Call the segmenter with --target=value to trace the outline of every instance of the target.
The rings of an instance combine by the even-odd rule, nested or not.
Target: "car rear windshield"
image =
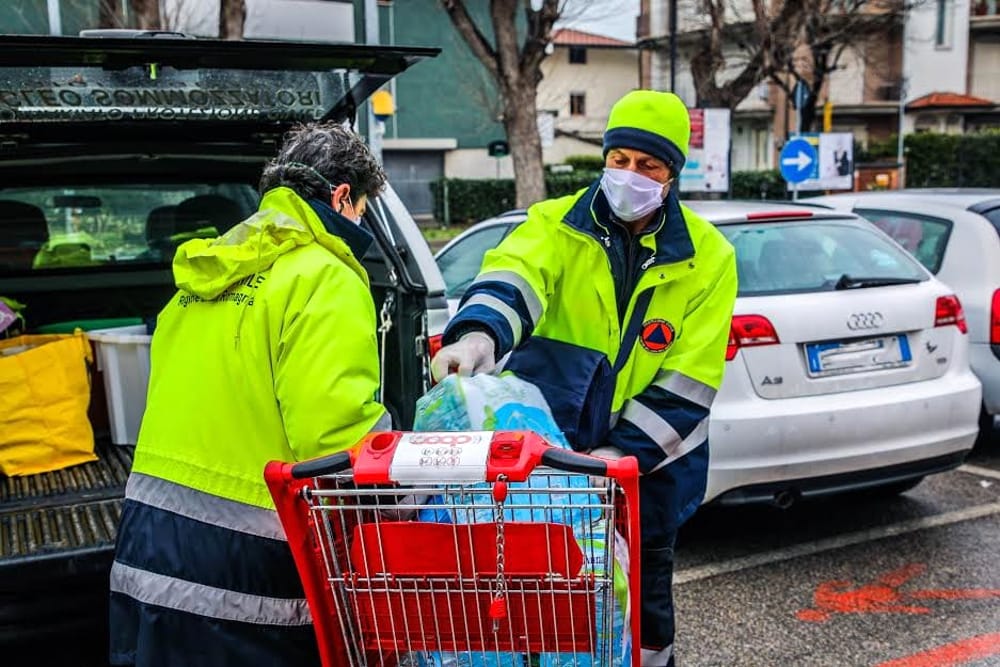
[[[257,200],[256,190],[246,183],[173,183],[167,184],[125,184],[0,188],[0,275],[68,268],[85,270],[117,264],[169,264],[178,244],[191,238],[217,236],[254,212]]]
[[[854,280],[919,281],[927,277],[919,264],[873,229],[849,222],[810,220],[812,221],[766,222],[721,225],[720,229],[734,246],[736,253],[740,296],[748,296],[827,291],[843,287],[847,276]]]
[[[911,213],[872,209],[856,209],[855,212],[872,222],[900,244],[927,268],[935,274],[939,271],[953,223],[947,219]]]

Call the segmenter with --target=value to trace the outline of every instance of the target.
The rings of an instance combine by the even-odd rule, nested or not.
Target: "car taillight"
[[[935,327],[944,326],[955,325],[961,333],[967,334],[967,326],[962,306],[957,296],[953,295],[946,295],[938,298],[936,303],[935,318]]]
[[[993,293],[991,308],[990,331],[990,343],[993,345],[1000,345],[1000,288]]]
[[[776,344],[780,342],[775,329],[767,318],[759,315],[735,315],[732,321],[726,356],[727,361],[734,359],[739,349],[745,347],[761,346]]]

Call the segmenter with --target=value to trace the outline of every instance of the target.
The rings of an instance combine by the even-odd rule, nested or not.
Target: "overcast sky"
[[[570,28],[631,42],[635,41],[636,18],[639,12],[639,0],[568,0],[563,19],[556,26]]]

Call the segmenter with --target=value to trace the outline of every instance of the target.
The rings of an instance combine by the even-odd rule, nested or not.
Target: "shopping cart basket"
[[[609,461],[550,446],[540,435],[525,431],[418,433],[390,432],[369,434],[354,450],[300,463],[270,462],[264,474],[283,524],[308,600],[324,666],[415,665],[581,664],[606,666],[639,662],[638,647],[631,649],[630,633],[639,629],[639,551],[638,472],[634,457]],[[611,639],[616,617],[624,627],[624,642]]]

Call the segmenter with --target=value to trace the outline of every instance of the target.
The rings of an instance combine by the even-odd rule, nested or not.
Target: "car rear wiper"
[[[921,278],[881,277],[855,277],[845,273],[837,281],[834,286],[835,290],[853,289],[918,283],[921,282]]]

